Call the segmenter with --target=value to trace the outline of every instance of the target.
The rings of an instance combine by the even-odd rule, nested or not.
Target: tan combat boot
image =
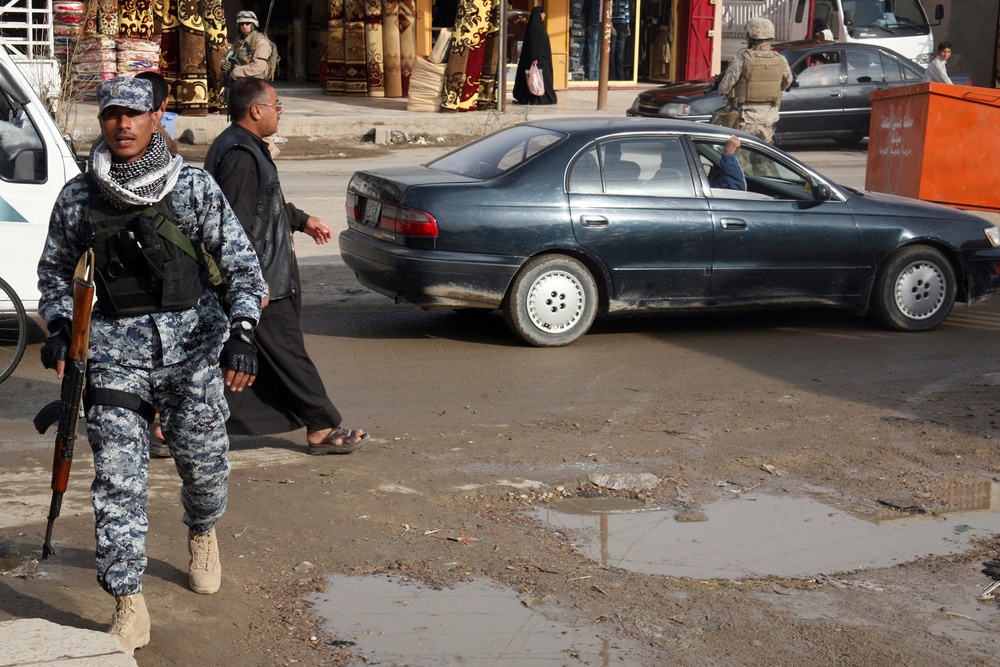
[[[132,655],[136,649],[144,647],[149,643],[151,623],[142,593],[129,596],[116,596],[116,608],[108,633],[117,637],[124,653]]]
[[[212,594],[218,591],[221,585],[221,567],[215,529],[213,528],[208,534],[199,535],[189,532],[189,552],[190,556],[189,575],[189,587],[195,592],[201,594]]]

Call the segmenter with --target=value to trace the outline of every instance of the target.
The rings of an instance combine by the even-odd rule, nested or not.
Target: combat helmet
[[[253,11],[243,10],[236,14],[236,24],[247,23],[252,24],[255,28],[259,28],[259,23],[256,15]]]
[[[760,17],[750,18],[746,25],[746,31],[749,38],[755,40],[770,40],[774,38],[775,34],[775,29],[773,23],[768,19]]]

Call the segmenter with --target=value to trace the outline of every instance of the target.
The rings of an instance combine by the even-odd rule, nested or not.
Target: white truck
[[[28,63],[22,68],[4,45],[0,42],[0,382],[7,377],[19,361],[25,346],[27,330],[26,312],[37,311],[39,297],[36,268],[43,246],[53,204],[63,185],[80,171],[76,157],[36,93],[36,85],[28,81],[35,68]]]
[[[722,60],[731,61],[746,42],[745,24],[751,18],[760,16],[771,20],[775,26],[775,41],[789,41],[805,39],[810,35],[811,21],[817,19],[825,21],[832,33],[834,41],[845,43],[872,43],[886,47],[926,67],[936,54],[931,24],[920,0],[725,0],[722,19]],[[943,5],[935,5],[935,26],[943,17]]]

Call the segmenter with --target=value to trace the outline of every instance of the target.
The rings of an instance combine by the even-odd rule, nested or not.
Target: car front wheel
[[[956,278],[954,270],[945,255],[932,248],[921,245],[902,249],[887,260],[878,274],[872,296],[872,311],[880,322],[889,328],[901,331],[926,331],[938,326],[949,314],[954,304],[956,292]]]
[[[546,255],[529,260],[513,280],[503,311],[505,320],[515,334],[529,344],[540,347],[551,347],[568,345],[586,333],[596,317],[598,302],[596,282],[590,272],[579,260],[563,255]]]

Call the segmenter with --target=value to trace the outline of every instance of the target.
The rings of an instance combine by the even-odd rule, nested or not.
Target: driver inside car
[[[708,175],[709,184],[713,188],[746,191],[747,187],[745,176],[735,154],[740,148],[740,139],[733,134],[724,145],[722,157],[718,165],[713,166]]]

